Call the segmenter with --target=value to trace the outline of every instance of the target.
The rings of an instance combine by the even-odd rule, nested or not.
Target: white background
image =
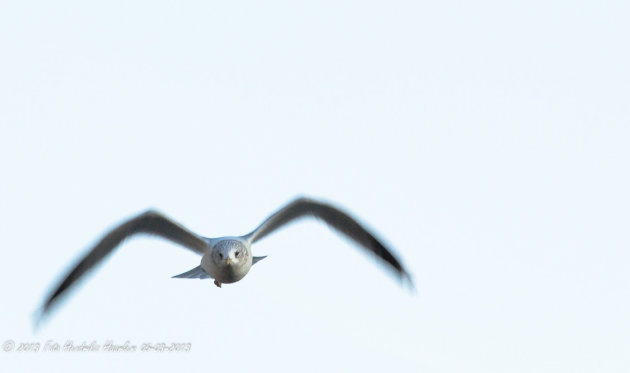
[[[0,279],[2,294],[0,341],[100,343],[191,342],[190,353],[0,353],[2,371],[160,371],[245,371],[626,372],[630,370],[630,229],[630,88],[629,9],[626,2],[496,1],[457,2],[291,1],[104,2],[26,1],[0,4]],[[128,241],[73,292],[36,334],[32,316],[50,289],[90,245],[115,224],[152,206],[205,236],[241,235],[298,194],[322,198],[350,211],[394,249],[414,275],[418,294],[406,292],[381,266],[350,243],[314,220],[295,224],[253,246],[257,255],[269,254],[240,282],[217,289],[212,282],[169,278],[199,264],[199,257],[167,242],[144,237]]]

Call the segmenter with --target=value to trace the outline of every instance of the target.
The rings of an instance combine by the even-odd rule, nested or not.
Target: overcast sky
[[[0,365],[5,372],[58,369],[108,373],[121,370],[219,371],[582,372],[626,372],[630,370],[630,68],[630,9],[626,2],[498,1],[338,1],[213,1],[3,2],[0,6],[0,281],[2,288]],[[408,292],[372,258],[318,222],[305,219],[255,244],[254,255],[269,255],[240,282],[217,288],[210,281],[170,279],[199,264],[200,257],[167,242],[142,236],[128,241],[76,289],[37,333],[33,331],[33,314],[51,287],[102,234],[123,220],[152,206],[204,236],[239,235],[250,231],[273,211],[300,194],[321,198],[350,212],[394,249],[413,273],[418,293]],[[46,341],[102,344],[191,343],[191,352],[43,352]],[[41,343],[40,352],[17,352],[20,343]]]

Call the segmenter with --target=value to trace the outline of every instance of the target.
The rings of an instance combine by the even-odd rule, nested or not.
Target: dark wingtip
[[[47,319],[56,306],[60,299],[66,298],[66,292],[71,288],[72,280],[75,271],[72,271],[63,281],[59,286],[46,297],[44,302],[34,313],[34,328],[36,332]]]
[[[33,326],[33,330],[34,334],[38,333],[41,328],[43,324],[47,319],[50,306],[47,302],[45,304],[39,307],[34,311],[32,316]]]
[[[414,295],[417,295],[417,289],[410,273],[406,271],[402,271],[404,272],[401,275],[401,279],[402,283],[400,284],[404,287],[407,287],[410,292]]]

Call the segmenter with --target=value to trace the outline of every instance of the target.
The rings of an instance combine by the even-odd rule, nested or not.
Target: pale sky
[[[8,372],[49,370],[111,372],[122,370],[185,371],[542,372],[626,372],[630,370],[630,55],[628,44],[630,7],[626,2],[498,1],[384,2],[343,0],[303,2],[278,1],[108,2],[3,2],[0,6],[0,277],[3,294],[0,343],[54,343],[191,343],[191,352],[24,352],[0,350],[0,369]],[[155,208],[200,234],[211,237],[244,234],[298,194],[324,199],[349,211],[393,248],[413,274],[418,293],[407,292],[373,259],[319,222],[306,220],[281,230],[252,247],[255,255],[269,255],[240,282],[218,289],[209,281],[170,279],[199,264],[200,257],[163,240],[141,237],[128,241],[76,289],[36,334],[31,316],[61,275],[109,228],[148,208]]]

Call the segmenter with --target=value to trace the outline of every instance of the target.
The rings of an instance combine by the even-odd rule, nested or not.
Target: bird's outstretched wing
[[[345,235],[364,248],[375,254],[379,258],[389,265],[401,278],[406,279],[412,284],[411,277],[397,258],[376,238],[356,221],[344,212],[330,205],[307,198],[299,198],[279,210],[268,218],[252,232],[244,236],[248,240],[253,243],[263,238],[282,226],[299,218],[309,216],[321,219],[330,226]]]
[[[182,273],[178,275],[172,276],[172,278],[196,279],[205,279],[212,278],[209,274],[204,271],[201,266],[198,266],[186,272]]]
[[[190,231],[159,213],[154,211],[148,211],[125,222],[118,226],[102,238],[82,259],[50,294],[46,300],[42,307],[40,316],[44,316],[59,297],[85,274],[99,262],[113,251],[122,241],[131,236],[140,233],[150,234],[159,236],[174,242],[187,248],[199,254],[203,254],[204,250],[208,249],[208,243],[201,237]]]

